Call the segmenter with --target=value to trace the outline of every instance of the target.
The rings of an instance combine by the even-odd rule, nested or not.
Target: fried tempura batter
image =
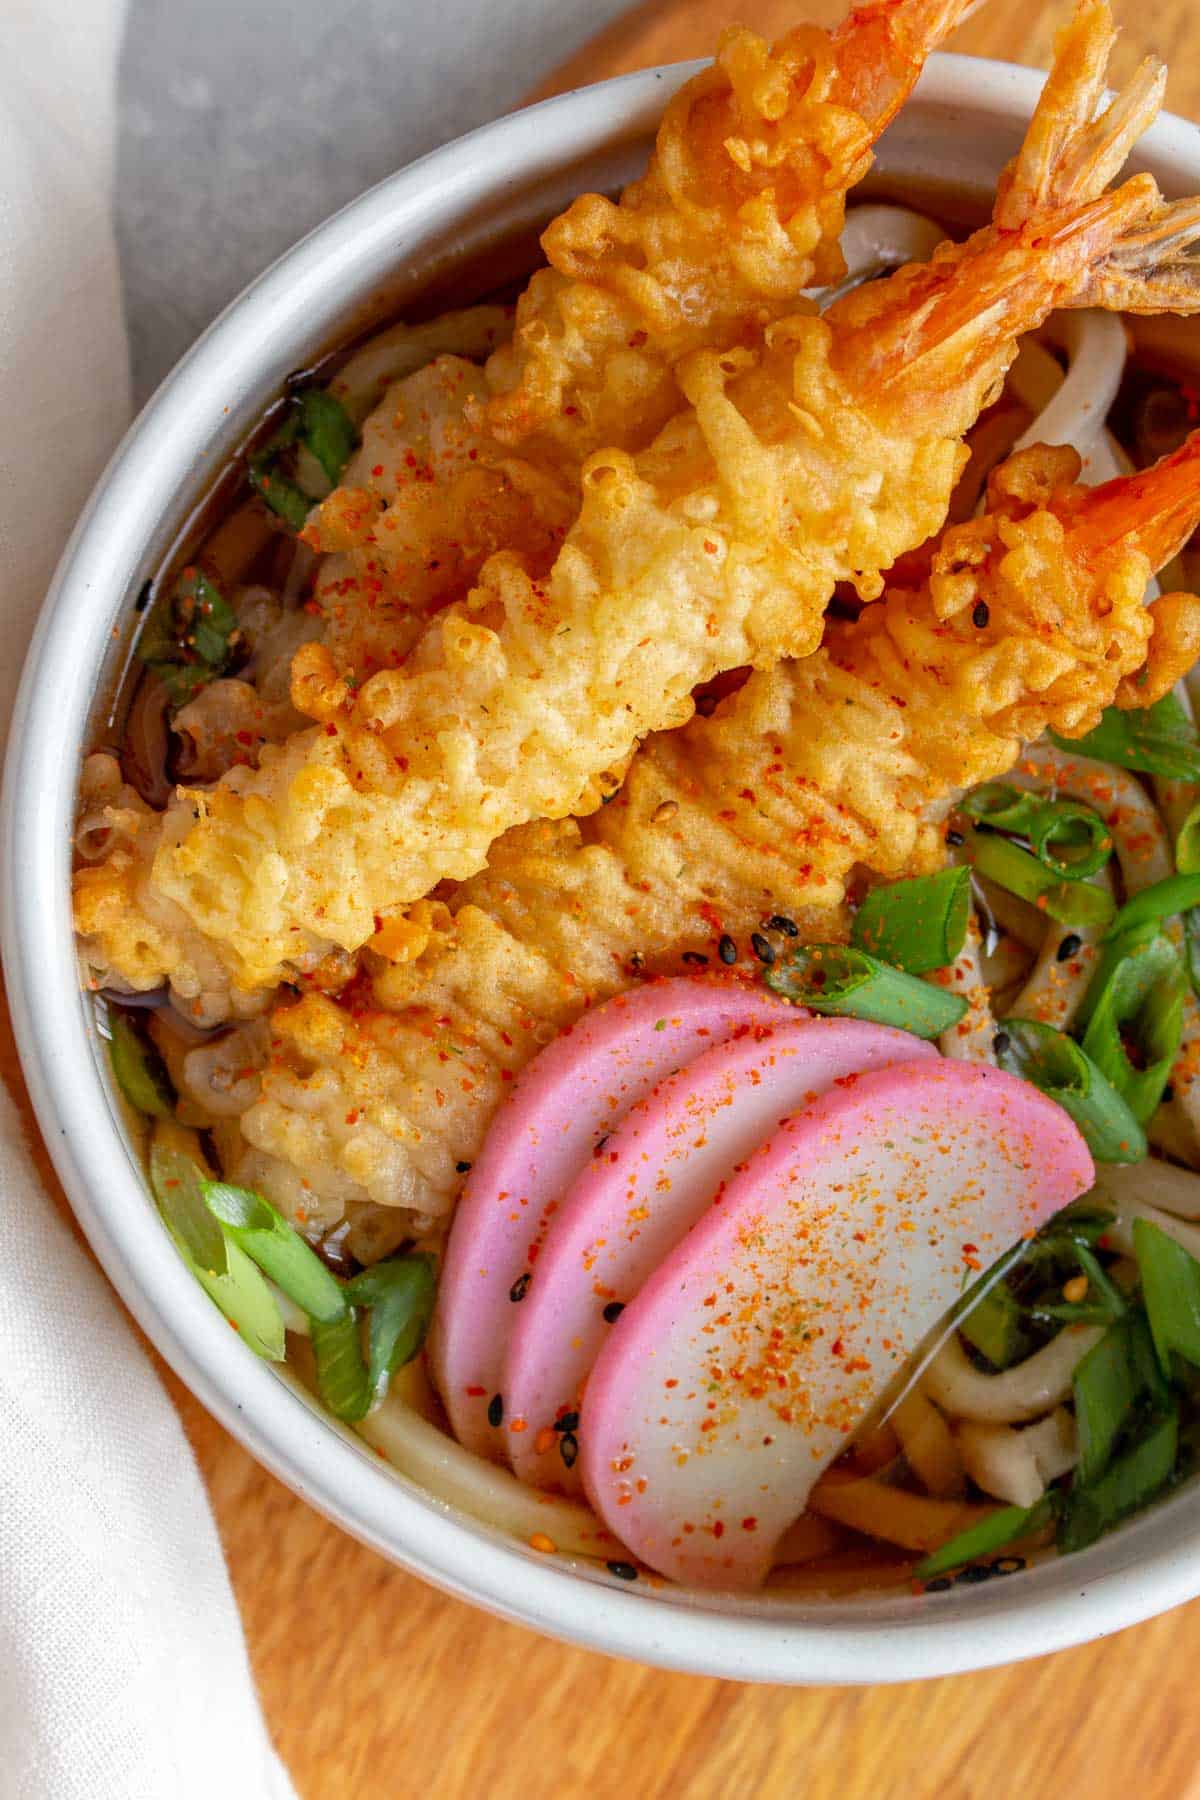
[[[578,468],[598,448],[642,449],[684,404],[673,366],[692,350],[755,343],[768,323],[792,311],[803,289],[837,280],[845,271],[838,247],[847,193],[868,171],[873,144],[906,100],[930,52],[957,24],[971,0],[868,0],[832,32],[801,25],[772,47],[742,28],[725,32],[714,64],[687,83],[666,107],[647,173],[614,203],[598,194],[582,195],[550,226],[541,241],[550,267],[535,274],[519,304],[514,342],[493,355],[486,371],[493,395],[485,416],[496,439],[542,461]]]
[[[297,1204],[298,1170],[306,1171],[305,1206],[323,1205],[331,1222],[349,1204],[409,1208],[422,1226],[447,1210],[509,1079],[548,1038],[593,1002],[651,972],[722,966],[721,941],[736,947],[741,975],[756,970],[762,943],[786,947],[776,916],[807,937],[840,938],[845,885],[855,866],[887,877],[930,868],[943,859],[942,820],[962,788],[1004,774],[1045,728],[1080,734],[1123,692],[1155,699],[1190,661],[1200,621],[1200,600],[1174,595],[1144,608],[1145,584],[1200,519],[1200,436],[1154,469],[1095,490],[1077,487],[1078,457],[1068,449],[1024,451],[992,477],[987,515],[944,534],[923,587],[895,590],[856,622],[836,625],[816,656],[754,676],[709,719],[651,740],[634,761],[620,796],[585,822],[523,826],[495,845],[488,869],[443,902],[415,907],[397,963],[357,986],[349,1007],[315,994],[272,1015],[273,1052],[241,1130],[254,1150],[247,1172],[281,1204]],[[360,1220],[364,1246],[381,1227],[372,1211]]]
[[[603,454],[587,465],[583,509],[544,582],[508,553],[490,558],[469,603],[446,608],[429,623],[401,669],[382,671],[352,693],[322,646],[306,646],[294,662],[296,704],[321,724],[209,792],[179,790],[151,878],[222,949],[242,986],[271,986],[297,957],[366,943],[390,915],[448,877],[464,879],[481,866],[493,839],[525,819],[580,813],[596,796],[595,777],[625,760],[642,734],[685,722],[694,686],[726,668],[809,654],[819,641],[823,608],[839,577],[874,597],[883,567],[939,528],[964,454],[960,438],[995,391],[1022,333],[1055,307],[1103,298],[1115,282],[1128,304],[1135,268],[1144,271],[1138,305],[1192,310],[1200,297],[1186,253],[1200,216],[1196,203],[1164,207],[1148,175],[1092,200],[1156,106],[1162,82],[1150,68],[1091,125],[1109,20],[1104,7],[1086,5],[1060,51],[1070,75],[1053,80],[999,201],[1004,223],[839,303],[826,315],[779,322],[762,352],[695,353],[679,369],[691,405],[640,458]]]

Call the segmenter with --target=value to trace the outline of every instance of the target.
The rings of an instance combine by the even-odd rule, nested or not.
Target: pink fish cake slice
[[[851,1075],[900,1061],[936,1057],[933,1047],[905,1032],[850,1019],[829,1018],[789,1023],[766,1037],[747,1033],[708,1050],[672,1074],[626,1114],[605,1144],[603,1154],[585,1167],[552,1223],[531,1285],[513,1323],[502,1389],[510,1420],[522,1420],[525,1428],[510,1440],[513,1468],[532,1485],[579,1491],[576,1430],[552,1430],[555,1422],[578,1411],[587,1375],[611,1328],[614,1310],[629,1302],[710,1205],[719,1205],[738,1168],[788,1115]]]
[[[804,1015],[760,989],[706,979],[675,978],[651,983],[605,1002],[548,1045],[521,1073],[507,1102],[497,1114],[463,1190],[448,1241],[431,1336],[431,1367],[456,1437],[467,1448],[501,1461],[507,1457],[511,1433],[504,1419],[502,1373],[517,1300],[529,1288],[547,1230],[563,1198],[604,1137],[668,1073],[732,1034],[769,1030]]]
[[[677,1580],[704,1588],[747,1589],[762,1583],[782,1533],[803,1510],[810,1490],[916,1348],[960,1294],[965,1275],[990,1262],[1090,1186],[1095,1172],[1083,1139],[1065,1112],[1031,1086],[991,1067],[922,1059],[866,1074],[816,1100],[779,1128],[615,1323],[587,1381],[580,1427],[580,1466],[587,1496],[603,1521],[648,1565]]]

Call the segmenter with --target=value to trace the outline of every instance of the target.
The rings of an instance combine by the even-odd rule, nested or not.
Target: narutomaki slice
[[[501,1378],[516,1305],[527,1295],[546,1231],[566,1192],[608,1131],[667,1074],[730,1035],[770,1029],[805,1016],[762,990],[702,979],[675,978],[648,984],[604,1003],[554,1040],[525,1068],[493,1123],[459,1201],[442,1270],[431,1340],[431,1367],[455,1434],[469,1450],[505,1460],[513,1421],[506,1420]]]
[[[506,1409],[526,1426],[509,1444],[514,1470],[532,1484],[575,1492],[583,1486],[576,1459],[578,1431],[551,1429],[557,1420],[578,1411],[586,1378],[622,1304],[628,1303],[709,1206],[720,1202],[737,1169],[788,1115],[848,1076],[902,1061],[937,1056],[933,1047],[905,1032],[846,1018],[790,1023],[763,1038],[750,1033],[711,1048],[666,1079],[626,1115],[608,1139],[602,1156],[585,1167],[554,1219],[537,1266],[537,1278],[514,1320],[503,1380]]]
[[[1066,1113],[1028,1084],[985,1066],[922,1060],[862,1076],[818,1099],[780,1127],[618,1319],[589,1376],[582,1409],[580,1466],[587,1495],[605,1523],[648,1565],[677,1580],[708,1588],[745,1589],[763,1581],[782,1533],[804,1508],[810,1489],[907,1359],[959,1295],[965,1275],[988,1264],[1089,1186],[1095,1173],[1084,1141]]]

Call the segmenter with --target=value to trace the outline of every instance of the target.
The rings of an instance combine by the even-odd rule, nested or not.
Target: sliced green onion
[[[891,967],[859,949],[834,945],[799,945],[764,973],[767,985],[780,995],[817,1013],[854,1017],[903,1029],[928,1040],[936,1037],[959,1021],[967,1009],[964,999]]]
[[[958,1331],[996,1370],[1003,1370],[1024,1359],[1035,1345],[1023,1322],[1023,1310],[1004,1281],[996,1282],[965,1310],[957,1322]]]
[[[1146,1136],[1130,1108],[1088,1056],[1069,1037],[1040,1021],[1012,1018],[1004,1020],[1000,1035],[1004,1042],[997,1054],[1002,1067],[1028,1081],[1062,1106],[1079,1128],[1096,1161],[1131,1163],[1142,1160],[1147,1154]]]
[[[1200,905],[1200,874],[1178,874],[1166,878],[1140,891],[1122,906],[1113,919],[1106,936],[1114,939],[1128,931],[1183,912]]]
[[[1169,694],[1149,708],[1123,711],[1114,707],[1104,710],[1099,727],[1077,740],[1064,739],[1052,731],[1048,734],[1053,742],[1069,754],[1080,754],[1117,766],[1180,781],[1200,781],[1200,740],[1178,699]]]
[[[332,488],[337,485],[357,444],[358,438],[355,426],[344,406],[325,389],[309,388],[299,396],[302,435],[306,444],[321,466]]]
[[[311,1328],[311,1341],[315,1359],[318,1391],[325,1404],[336,1417],[348,1423],[355,1423],[366,1417],[372,1402],[372,1390],[362,1353],[358,1315],[351,1307],[336,1321],[327,1324],[314,1319]]]
[[[164,1222],[191,1262],[213,1274],[223,1274],[228,1264],[226,1236],[205,1204],[203,1190],[209,1173],[176,1140],[188,1136],[182,1131],[156,1131],[150,1150],[149,1167],[151,1183]]]
[[[918,975],[953,965],[966,940],[970,900],[970,871],[964,866],[947,868],[933,875],[904,880],[874,888],[866,895],[853,920],[851,936],[855,946],[902,970]]]
[[[314,503],[297,485],[281,475],[265,452],[260,456],[251,457],[248,467],[248,476],[251,485],[271,510],[295,533],[299,533],[303,528]]]
[[[1034,853],[1048,869],[1066,879],[1077,881],[1085,880],[1099,872],[1111,858],[1113,851],[1112,834],[1102,818],[1093,809],[1071,802],[1045,802],[1027,833]]]
[[[262,1270],[311,1319],[330,1325],[347,1313],[349,1303],[342,1287],[307,1243],[263,1197],[254,1192],[222,1182],[204,1182],[202,1195],[210,1212]]]
[[[1001,1508],[982,1521],[959,1534],[918,1564],[914,1571],[916,1579],[925,1582],[982,1557],[1001,1551],[1041,1530],[1055,1516],[1059,1503],[1058,1495],[1052,1492],[1044,1495],[1030,1507],[1009,1506]]]
[[[973,834],[969,846],[970,859],[979,874],[993,881],[999,886],[1034,904],[1049,917],[1064,925],[1106,926],[1115,914],[1114,902],[1106,890],[1078,880],[1061,880],[1034,856],[1008,840],[994,835]]]
[[[1089,807],[1067,800],[1050,800],[1004,783],[986,783],[972,792],[959,805],[965,816],[996,829],[1027,838],[1037,859],[1056,876],[1071,880],[1083,880],[1099,872],[1111,856],[1113,847],[1111,832],[1099,814]]]
[[[1190,810],[1178,832],[1175,847],[1175,858],[1177,870],[1180,874],[1200,874],[1200,800]]]
[[[109,1016],[110,1033],[109,1054],[114,1076],[124,1096],[139,1113],[156,1118],[171,1118],[174,1114],[175,1092],[163,1059],[151,1041],[143,1035],[124,1013],[113,1009]]]
[[[381,1399],[393,1374],[417,1355],[424,1341],[433,1312],[436,1290],[432,1258],[417,1254],[386,1260],[363,1271],[350,1282],[345,1292],[353,1304],[370,1308],[368,1342],[370,1389],[374,1400]]]
[[[1191,909],[1183,914],[1184,940],[1184,957],[1186,969],[1194,993],[1200,996],[1200,909]]]
[[[1076,1482],[1070,1493],[1059,1528],[1057,1546],[1067,1552],[1085,1548],[1134,1511],[1138,1510],[1168,1483],[1174,1471],[1178,1447],[1178,1415],[1171,1410],[1157,1419],[1140,1442],[1108,1465],[1106,1472],[1093,1483]]]
[[[165,1224],[188,1268],[251,1349],[268,1360],[283,1361],[286,1353],[285,1331],[279,1307],[264,1276],[240,1246],[227,1238],[205,1205],[202,1190],[207,1174],[198,1162],[165,1135],[156,1134],[150,1157],[151,1183]]]
[[[1144,1315],[1139,1312],[1118,1320],[1078,1364],[1072,1380],[1080,1455],[1078,1479],[1087,1484],[1099,1479],[1111,1459],[1115,1445],[1137,1405],[1148,1394],[1160,1405],[1165,1403],[1166,1391],[1156,1359],[1153,1343]]]
[[[1169,1378],[1173,1351],[1194,1367],[1200,1367],[1200,1264],[1179,1243],[1151,1221],[1138,1217],[1133,1224],[1133,1245],[1141,1277],[1144,1305],[1162,1373]]]
[[[1137,1120],[1144,1125],[1158,1108],[1182,1040],[1186,976],[1176,948],[1166,936],[1157,932],[1148,941],[1136,929],[1111,943],[1089,991],[1086,1024],[1081,1046],[1125,1100]],[[1130,1039],[1140,1052],[1145,1066],[1136,1068],[1125,1046]]]
[[[185,704],[197,690],[224,672],[231,664],[237,642],[237,616],[214,582],[198,569],[186,569],[171,600],[156,605],[148,617],[137,645],[137,655],[163,683],[176,707]]]

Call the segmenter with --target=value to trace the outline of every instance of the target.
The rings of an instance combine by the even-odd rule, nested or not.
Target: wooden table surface
[[[1200,1800],[1200,1602],[1096,1645],[991,1673],[870,1690],[758,1688],[657,1672],[556,1645],[443,1597],[343,1536],[258,1467],[167,1372],[167,1379],[206,1478],[225,1544],[267,1717],[304,1800],[403,1800],[419,1796],[530,1800],[567,1796],[734,1800],[803,1795],[807,1800],[1006,1799],[1137,1793],[1140,1800]],[[561,73],[563,85],[711,50],[720,27],[736,17],[772,36],[804,16],[828,24],[841,15],[841,0],[656,0],[628,17]],[[1172,62],[1169,105],[1200,118],[1200,13],[1194,0],[1114,0],[1126,34],[1118,53],[1118,76],[1150,49]],[[959,32],[954,48],[1043,66],[1068,0],[992,0]],[[12,1086],[20,1087],[9,1043],[0,1043],[0,1066]]]

